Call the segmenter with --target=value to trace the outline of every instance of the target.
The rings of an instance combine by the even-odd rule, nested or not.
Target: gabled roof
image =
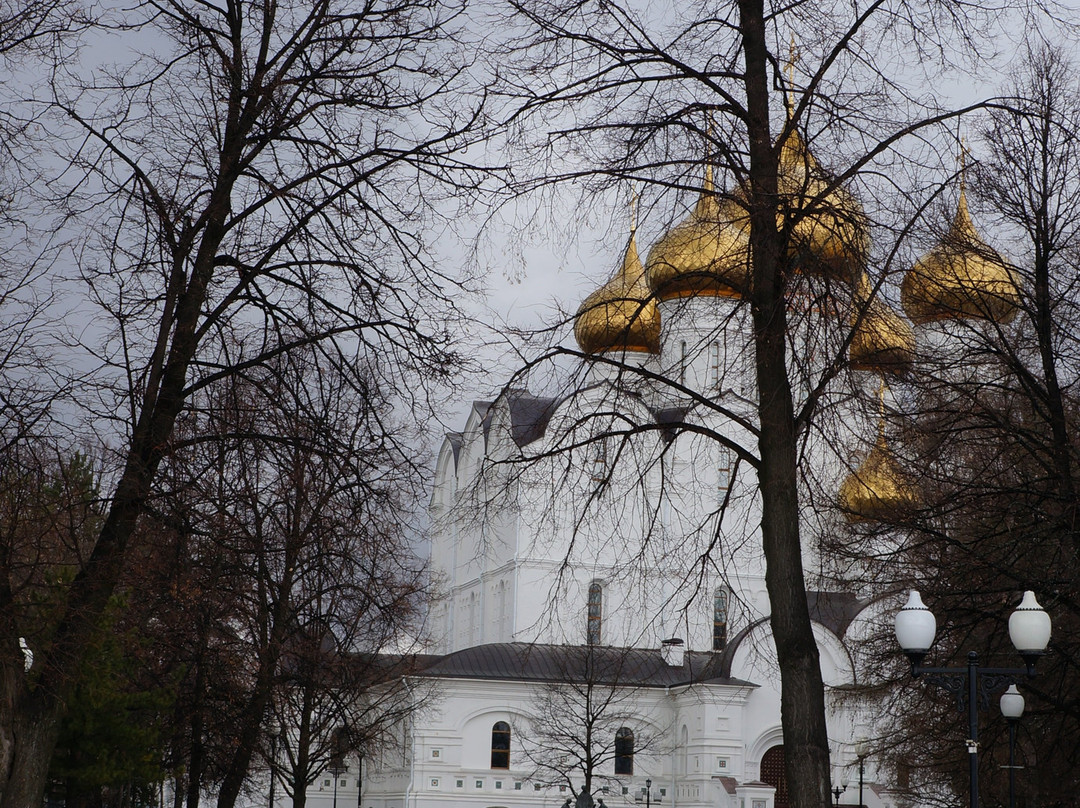
[[[665,687],[703,683],[754,686],[748,682],[720,674],[719,653],[687,652],[682,666],[667,665],[658,649],[634,649],[599,646],[572,646],[519,643],[491,643],[472,647],[439,657],[433,657],[431,664],[418,671],[418,675],[439,678],[454,678],[551,682],[593,682],[597,684],[633,687]]]

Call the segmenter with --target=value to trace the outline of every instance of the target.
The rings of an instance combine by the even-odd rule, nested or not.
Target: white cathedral
[[[642,265],[633,232],[614,276],[584,301],[574,321],[580,371],[569,370],[573,383],[557,395],[537,395],[515,383],[493,401],[475,401],[462,431],[445,436],[431,499],[431,566],[447,593],[431,615],[435,646],[415,679],[433,695],[402,732],[399,747],[365,760],[362,786],[353,774],[341,779],[343,803],[376,808],[498,808],[571,805],[588,771],[592,796],[606,806],[649,805],[721,808],[787,808],[778,672],[769,625],[756,477],[739,452],[754,447],[755,389],[745,301],[748,255],[747,222],[735,195],[715,194],[710,172],[689,216],[655,242]],[[793,313],[792,376],[809,377],[847,344],[847,367],[871,391],[914,362],[916,340],[946,340],[949,323],[959,318],[1008,319],[1018,301],[1016,283],[1007,265],[976,235],[962,191],[950,232],[906,273],[899,297],[913,328],[867,281],[868,231],[857,199],[840,186],[794,227],[792,242],[804,269],[804,310]],[[802,527],[807,590],[826,688],[834,784],[847,783],[837,803],[881,808],[909,804],[871,750],[889,727],[858,694],[857,642],[899,604],[846,593],[814,538],[831,524],[867,519],[914,496],[891,458],[873,407],[841,419],[852,441],[872,448],[843,457],[827,442],[804,436],[803,456],[838,504],[831,514],[808,508]],[[781,151],[781,186],[802,199],[821,194],[829,181],[796,133]],[[309,800],[328,805],[330,779],[317,783]],[[855,330],[814,328],[812,318],[828,316]],[[823,295],[842,281],[847,293]]]

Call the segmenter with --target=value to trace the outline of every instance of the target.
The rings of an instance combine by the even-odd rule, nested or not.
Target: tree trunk
[[[26,703],[32,699],[26,698],[21,706],[11,711],[11,736],[10,766],[0,801],[2,808],[24,808],[43,804],[49,767],[60,731],[61,709],[55,704],[44,706]]]
[[[782,260],[785,235],[777,230],[777,155],[769,125],[769,66],[762,0],[740,0],[740,20],[742,28],[750,160],[750,214],[754,288],[752,293],[756,373],[759,391],[760,459],[759,481],[762,499],[762,537],[771,610],[770,620],[781,677],[781,717],[789,794],[793,808],[826,808],[829,804],[829,751],[823,688],[818,652],[811,624],[802,567],[797,480],[797,439],[792,395],[786,362],[787,306]]]
[[[310,779],[311,761],[310,757],[311,747],[311,724],[312,712],[311,687],[304,685],[304,695],[302,704],[300,725],[297,734],[295,766],[292,774],[293,808],[306,808],[307,785]]]

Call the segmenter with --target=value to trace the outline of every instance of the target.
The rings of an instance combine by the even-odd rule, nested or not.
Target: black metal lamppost
[[[333,808],[337,808],[337,796],[339,776],[347,771],[347,766],[341,758],[336,758],[331,761],[328,771],[333,775]]]
[[[834,796],[835,804],[838,808],[841,794],[847,789],[847,777],[845,776],[841,783],[841,785],[835,786],[831,790]]]
[[[859,764],[859,803],[860,808],[864,805],[864,785],[865,761],[869,753],[868,744],[865,738],[861,738],[856,742],[855,749],[856,757]]]
[[[646,808],[651,808],[651,786],[652,782],[651,778],[646,778]]]
[[[1009,619],[1010,639],[1025,663],[1025,668],[979,667],[977,652],[971,651],[966,667],[946,668],[922,667],[922,662],[932,645],[936,631],[936,618],[922,602],[918,591],[911,590],[907,604],[895,616],[895,631],[898,642],[910,661],[912,677],[917,678],[925,674],[928,682],[955,695],[959,711],[967,710],[969,733],[966,743],[969,756],[970,808],[978,808],[978,705],[988,706],[989,696],[1012,685],[1019,676],[1035,676],[1035,662],[1045,651],[1051,635],[1051,619],[1038,603],[1032,591],[1025,591],[1021,602]]]
[[[1009,761],[1007,767],[1009,771],[1009,808],[1015,808],[1015,772],[1020,766],[1015,765],[1015,745],[1017,724],[1023,713],[1025,705],[1024,697],[1018,691],[1014,683],[1002,695],[999,702],[1002,715],[1007,719],[1009,734]]]

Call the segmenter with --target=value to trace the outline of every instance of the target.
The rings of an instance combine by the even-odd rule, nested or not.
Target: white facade
[[[691,807],[770,808],[786,804],[774,787],[781,744],[779,675],[767,619],[770,611],[760,539],[761,506],[754,472],[738,459],[737,446],[751,447],[756,395],[746,340],[748,307],[725,297],[686,297],[662,303],[661,353],[609,353],[582,371],[572,393],[551,399],[512,389],[493,402],[475,402],[462,431],[448,436],[440,452],[432,499],[431,565],[448,592],[430,620],[439,660],[428,671],[438,690],[437,704],[420,713],[410,728],[405,756],[369,766],[361,804],[370,808],[562,806],[572,792],[537,773],[525,749],[536,743],[538,693],[551,684],[504,660],[537,648],[598,646],[609,649],[640,649],[661,661],[661,641],[678,637],[689,652],[684,662],[628,682],[622,689],[635,705],[635,737],[660,736],[648,751],[635,752],[632,774],[616,775],[610,759],[600,767],[608,790],[595,793],[608,806],[638,804],[649,779],[651,803]],[[840,697],[856,677],[846,640],[872,618],[866,602],[834,591],[813,550],[817,522],[807,516],[804,561],[829,708],[828,718],[836,783],[851,771],[856,737],[873,735],[872,722]],[[493,729],[502,722],[512,728],[509,767],[493,766]],[[836,481],[849,470],[809,440],[804,450]],[[864,800],[872,808],[894,804],[887,790],[872,785],[879,773],[868,764]],[[704,407],[678,388],[633,372],[636,367],[674,381],[715,404]],[[873,428],[854,414],[847,425],[854,432]],[[858,803],[857,787],[841,794],[840,804]],[[727,614],[717,615],[717,597],[723,593]],[[794,361],[814,361],[808,349]]]

